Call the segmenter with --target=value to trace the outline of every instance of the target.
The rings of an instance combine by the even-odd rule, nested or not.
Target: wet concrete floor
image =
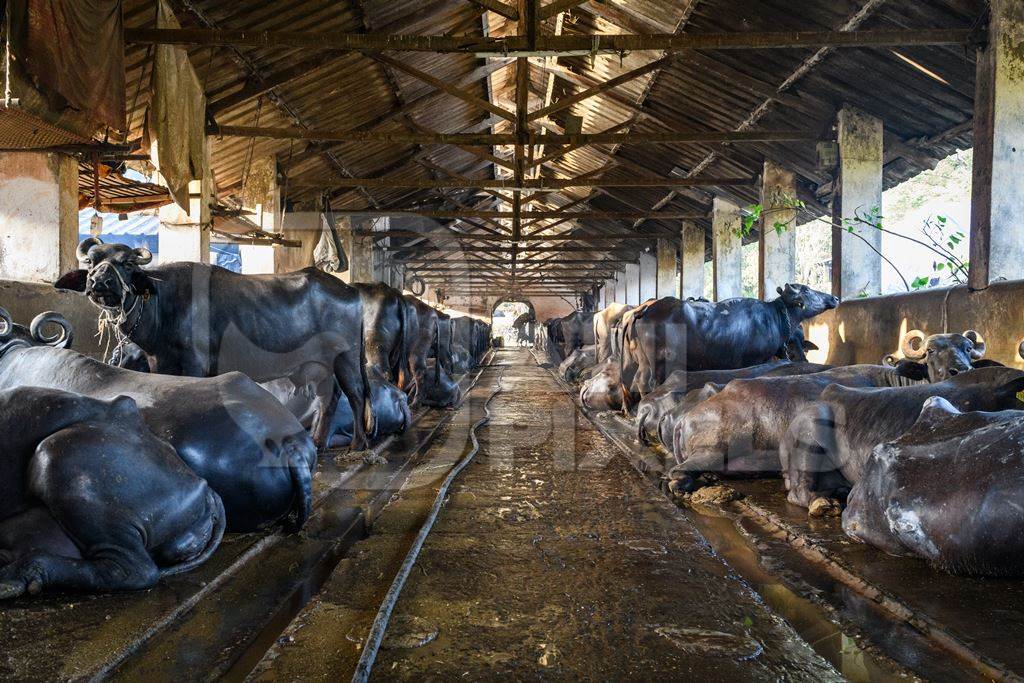
[[[441,442],[421,463],[407,485],[372,523],[370,538],[356,545],[262,661],[252,677],[258,680],[346,679],[352,674],[372,619],[451,463],[467,449],[466,427],[480,416],[483,403],[500,382],[503,392],[492,402],[493,421],[479,433],[484,448],[458,479],[398,603],[374,671],[375,680],[473,680],[541,678],[555,680],[650,680],[654,678],[721,680],[833,680],[841,677],[714,554],[685,514],[639,477],[615,448],[577,410],[573,402],[525,350],[503,350],[495,360]]]

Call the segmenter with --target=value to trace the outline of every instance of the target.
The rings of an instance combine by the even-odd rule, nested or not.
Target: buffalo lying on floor
[[[636,417],[637,438],[641,443],[650,444],[649,429],[653,426],[662,444],[668,448],[672,448],[672,435],[675,424],[696,402],[696,394],[688,402],[685,398],[709,384],[724,385],[735,379],[745,379],[766,376],[790,376],[816,373],[830,369],[830,366],[807,363],[796,363],[785,361],[773,361],[764,364],[736,370],[686,371],[674,371],[668,379],[645,397],[638,405]]]
[[[1017,396],[1024,388],[1024,372],[1009,368],[993,367],[978,369],[955,376],[943,382],[898,388],[855,388],[851,386],[831,386],[822,392],[819,401],[793,416],[792,426],[781,447],[780,457],[790,502],[807,507],[817,498],[842,499],[852,486],[861,480],[865,465],[875,445],[897,438],[912,426],[926,401],[933,396],[944,398],[960,410],[985,411],[1024,408]]]
[[[619,358],[611,357],[593,369],[591,378],[585,381],[580,390],[579,398],[583,406],[589,409],[597,411],[617,411],[622,409],[623,403],[622,386],[620,376],[620,362]]]
[[[310,374],[315,368],[323,378],[316,386],[331,392],[318,395],[314,442],[324,447],[338,398],[343,391],[356,418],[354,448],[366,447],[367,398],[363,348],[363,307],[358,292],[333,276],[313,268],[286,275],[240,275],[219,267],[196,263],[174,263],[143,269],[153,260],[150,251],[119,244],[104,244],[97,238],[87,238],[78,248],[79,261],[89,270],[76,270],[58,280],[56,288],[84,292],[116,328],[115,333],[135,343],[148,355],[153,373],[207,378],[236,370],[259,382]]]
[[[576,383],[581,377],[584,371],[593,366],[596,361],[596,347],[592,345],[582,347],[575,350],[558,368],[559,376],[571,383]]]
[[[50,313],[45,316],[68,332],[52,337],[49,345],[42,345],[41,339],[27,339],[18,329],[0,337],[0,391],[33,386],[76,393],[107,402],[124,395],[136,400],[145,424],[160,439],[168,442],[193,472],[206,481],[222,497],[229,530],[248,531],[264,527],[291,516],[287,523],[290,529],[299,529],[310,513],[312,502],[312,478],[318,456],[310,437],[296,419],[271,395],[240,372],[209,378],[197,378],[147,374],[117,368],[61,347],[70,336],[70,326],[58,315]],[[10,315],[0,309],[0,320],[10,320]]]
[[[950,573],[995,576],[1024,575],[1024,511],[1020,504],[1024,475],[1024,411],[961,413],[943,397],[928,398],[915,424],[896,440],[877,446],[863,467],[860,481],[854,486],[842,518],[843,528],[849,536],[895,555],[914,555]]]
[[[623,359],[636,364],[633,372],[623,372],[622,380],[630,394],[627,399],[631,405],[650,392],[676,370],[693,371],[742,368],[762,364],[772,359],[787,357],[786,347],[801,323],[837,306],[839,300],[834,296],[813,290],[804,285],[789,284],[778,289],[780,296],[769,303],[753,299],[733,299],[715,303],[692,301],[684,302],[672,297],[662,299],[640,306],[624,324]]]
[[[905,356],[905,360],[898,360],[894,357],[887,357],[887,361],[899,368],[902,374],[929,380],[934,383],[943,381],[958,374],[982,367],[994,367],[1002,365],[994,361],[984,360],[987,345],[975,330],[966,330],[961,334],[953,333],[939,334],[927,336],[917,330],[912,330],[906,334],[901,342],[901,350]]]
[[[133,399],[123,397],[102,401],[66,392],[30,387],[0,392],[0,433],[4,447],[0,465],[0,600],[48,590],[104,591],[151,588],[161,578],[194,569],[210,557],[219,545],[225,529],[225,513],[220,497],[181,461],[172,447],[149,432]]]
[[[733,380],[723,387],[709,384],[704,389],[708,396],[677,422],[673,436],[673,453],[678,464],[675,474],[684,487],[692,483],[692,476],[704,472],[727,473],[776,473],[780,472],[779,449],[793,419],[805,407],[816,401],[827,388],[833,385],[861,387],[901,386],[911,382],[891,368],[873,365],[853,365],[805,375],[782,377],[765,377]]]

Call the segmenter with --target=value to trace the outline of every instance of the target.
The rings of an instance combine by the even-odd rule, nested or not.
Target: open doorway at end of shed
[[[502,299],[497,302],[492,310],[492,338],[502,338],[503,346],[507,347],[528,346],[532,345],[536,315],[533,304],[528,301],[509,299]]]

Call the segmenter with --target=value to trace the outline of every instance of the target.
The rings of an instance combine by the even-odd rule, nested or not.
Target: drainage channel
[[[890,619],[868,600],[835,581],[827,573],[811,566],[787,545],[769,537],[748,519],[717,510],[692,508],[681,504],[663,489],[661,478],[665,456],[636,442],[634,425],[619,417],[604,413],[594,413],[579,403],[577,391],[548,367],[556,382],[575,400],[581,411],[646,480],[675,502],[704,537],[710,547],[765,603],[770,609],[788,622],[806,643],[851,681],[905,680],[918,676],[931,680],[987,680],[907,625]],[[539,365],[546,365],[534,354]]]
[[[352,467],[343,458],[325,460],[318,476],[331,482],[315,498],[313,514],[301,534],[290,536],[275,534],[258,543],[260,549],[189,610],[142,641],[133,650],[102,673],[104,678],[155,682],[175,679],[243,681],[303,608],[314,597],[354,544],[366,537],[367,526],[402,485],[418,459],[457,412],[423,409],[414,416],[414,423],[407,432],[376,447],[370,454],[382,457],[386,465]],[[464,398],[475,387],[490,361],[488,356],[477,370],[463,378],[461,384]]]

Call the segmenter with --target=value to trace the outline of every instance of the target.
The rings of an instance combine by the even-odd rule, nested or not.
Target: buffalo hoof
[[[370,453],[363,457],[364,463],[369,466],[380,467],[386,466],[389,462],[383,456],[378,453]]]
[[[699,487],[694,477],[677,469],[673,469],[668,474],[668,488],[671,493],[676,496],[683,496],[691,493]]]
[[[9,581],[0,581],[0,600],[6,600],[16,598],[22,596],[26,591],[26,587],[24,583],[20,581],[7,580]]]
[[[820,497],[813,500],[808,508],[808,516],[815,518],[839,517],[842,512],[840,501],[833,499]]]

